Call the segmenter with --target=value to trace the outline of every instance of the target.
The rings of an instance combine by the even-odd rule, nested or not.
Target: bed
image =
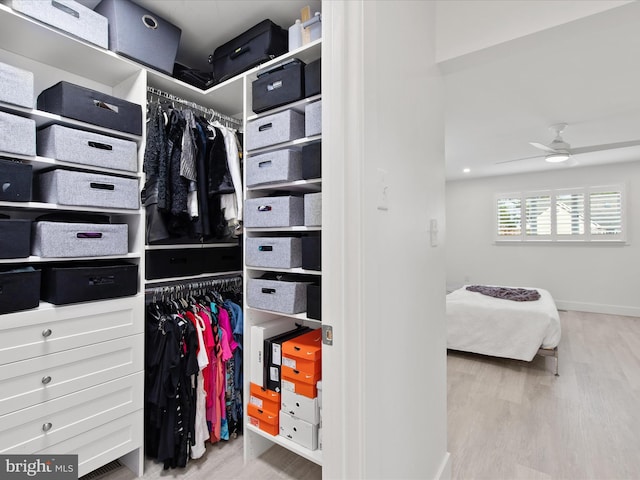
[[[447,345],[448,349],[499,357],[530,361],[538,354],[556,357],[556,375],[558,375],[558,354],[557,347],[561,337],[561,330],[558,312],[554,300],[548,291],[538,288],[526,290],[536,290],[540,295],[536,301],[516,301],[493,297],[474,291],[469,291],[466,285],[447,294],[446,308],[447,326]]]

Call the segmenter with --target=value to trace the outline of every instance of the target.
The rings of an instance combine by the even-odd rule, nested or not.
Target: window
[[[501,242],[520,242],[524,241],[547,242],[577,241],[584,242],[626,241],[624,197],[624,188],[620,185],[598,187],[586,187],[545,191],[535,191],[500,194],[496,196],[496,241]]]

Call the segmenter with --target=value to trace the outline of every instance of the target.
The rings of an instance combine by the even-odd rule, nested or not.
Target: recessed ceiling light
[[[471,171],[470,168],[464,168],[463,171],[463,173],[469,173]]]

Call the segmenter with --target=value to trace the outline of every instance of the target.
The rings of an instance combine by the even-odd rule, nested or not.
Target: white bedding
[[[448,294],[446,304],[447,323],[448,327],[447,348],[493,356],[531,361],[540,347],[545,348],[555,348],[561,339],[561,330],[558,312],[554,300],[548,291],[535,287],[541,296],[540,300],[520,302],[496,298],[467,290],[465,286]]]

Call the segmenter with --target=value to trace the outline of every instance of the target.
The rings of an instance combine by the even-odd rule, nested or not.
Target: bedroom
[[[467,284],[486,284],[544,288],[551,293],[560,312],[563,331],[559,348],[560,378],[553,377],[553,360],[537,357],[530,363],[457,353],[449,353],[449,447],[454,459],[453,477],[536,478],[636,478],[640,466],[633,453],[640,443],[637,433],[640,419],[631,412],[638,397],[640,330],[640,283],[637,273],[640,255],[636,209],[640,207],[640,146],[572,156],[568,164],[545,164],[543,152],[531,146],[530,142],[549,144],[555,136],[547,127],[562,121],[568,124],[561,136],[572,148],[640,140],[640,95],[637,90],[640,69],[634,59],[640,52],[640,38],[635,27],[640,16],[639,4],[627,2],[518,2],[519,13],[502,2],[442,2],[442,18],[473,18],[473,23],[441,23],[443,69],[447,99],[447,173],[446,198],[447,290]],[[626,241],[588,244],[574,242],[496,242],[496,198],[498,194],[597,186],[623,185]],[[473,8],[483,3],[483,12]]]

